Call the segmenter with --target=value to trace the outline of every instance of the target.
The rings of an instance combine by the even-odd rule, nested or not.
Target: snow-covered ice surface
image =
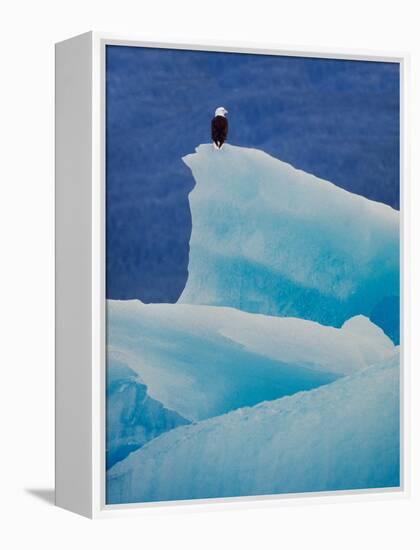
[[[107,338],[109,354],[121,353],[127,365],[136,372],[147,387],[149,396],[186,419],[195,421],[226,413],[235,409],[317,387],[381,361],[390,356],[395,350],[394,344],[382,331],[365,317],[359,316],[346,321],[342,328],[327,327],[315,322],[292,318],[284,318],[252,314],[231,308],[180,304],[143,304],[139,301],[109,301],[107,303]]]
[[[162,404],[150,397],[147,392],[147,386],[141,381],[136,373],[126,365],[123,354],[117,353],[109,353],[107,359],[106,385],[107,389],[106,416],[106,457],[107,469],[115,463],[123,459],[131,452],[139,448],[148,441],[173,428],[188,423],[188,421],[175,412],[164,408]]]
[[[121,503],[305,492],[367,488],[397,487],[399,483],[399,356],[397,349],[392,356],[380,364],[361,371],[322,387],[236,411],[191,425],[177,428],[153,440],[108,471],[107,484],[107,503]]]
[[[205,144],[184,159],[197,183],[190,195],[192,219],[188,281],[178,304],[144,304],[138,301],[107,301],[107,504],[118,503],[391,487],[399,486],[399,349],[395,345],[399,340],[399,213],[387,206],[350,193],[257,150],[227,145],[220,152]]]
[[[366,315],[385,330],[395,342],[399,342],[399,213],[388,206],[345,191],[331,183],[299,170],[261,151],[226,144],[222,151],[214,151],[213,146],[204,144],[183,159],[192,171],[196,184],[189,197],[192,216],[188,281],[180,302],[234,307],[245,311],[315,320],[327,325],[340,326],[345,320],[358,314]]]

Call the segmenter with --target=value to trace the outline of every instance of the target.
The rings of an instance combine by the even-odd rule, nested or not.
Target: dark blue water
[[[234,144],[261,149],[308,172],[313,173],[355,193],[399,208],[399,68],[397,64],[155,49],[117,46],[107,46],[107,69],[107,156],[106,177],[107,199],[107,297],[117,299],[138,298],[145,302],[175,302],[184,288],[187,276],[188,250],[191,225],[188,195],[194,184],[191,174],[180,158],[199,144],[210,140],[209,127],[215,108],[222,105],[228,109],[230,125],[229,141]]]

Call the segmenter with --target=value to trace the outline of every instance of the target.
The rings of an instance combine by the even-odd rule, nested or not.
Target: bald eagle
[[[228,129],[228,121],[225,115],[229,112],[223,107],[218,107],[215,111],[215,115],[211,123],[211,133],[214,146],[217,149],[221,149],[227,137]]]

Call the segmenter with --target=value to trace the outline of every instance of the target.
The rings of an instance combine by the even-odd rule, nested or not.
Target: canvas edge
[[[91,265],[92,251],[91,244],[92,208],[91,192],[92,178],[92,101],[92,33],[86,33],[75,38],[56,44],[55,49],[55,505],[88,517],[92,517],[92,412],[91,353],[92,349],[91,330],[93,324],[91,302]]]

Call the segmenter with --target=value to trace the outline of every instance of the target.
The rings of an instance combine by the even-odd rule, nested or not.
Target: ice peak
[[[359,314],[370,317],[380,304],[386,304],[379,310],[389,330],[389,318],[394,329],[399,323],[397,301],[387,299],[399,295],[399,213],[388,206],[351,193],[331,183],[296,168],[260,150],[226,144],[222,151],[217,151],[209,144],[202,144],[182,159],[191,170],[197,184],[190,194],[192,229],[190,245],[189,277],[180,302],[234,307],[246,311],[273,315],[302,317],[338,327],[347,319]],[[375,322],[382,322],[376,315]]]

